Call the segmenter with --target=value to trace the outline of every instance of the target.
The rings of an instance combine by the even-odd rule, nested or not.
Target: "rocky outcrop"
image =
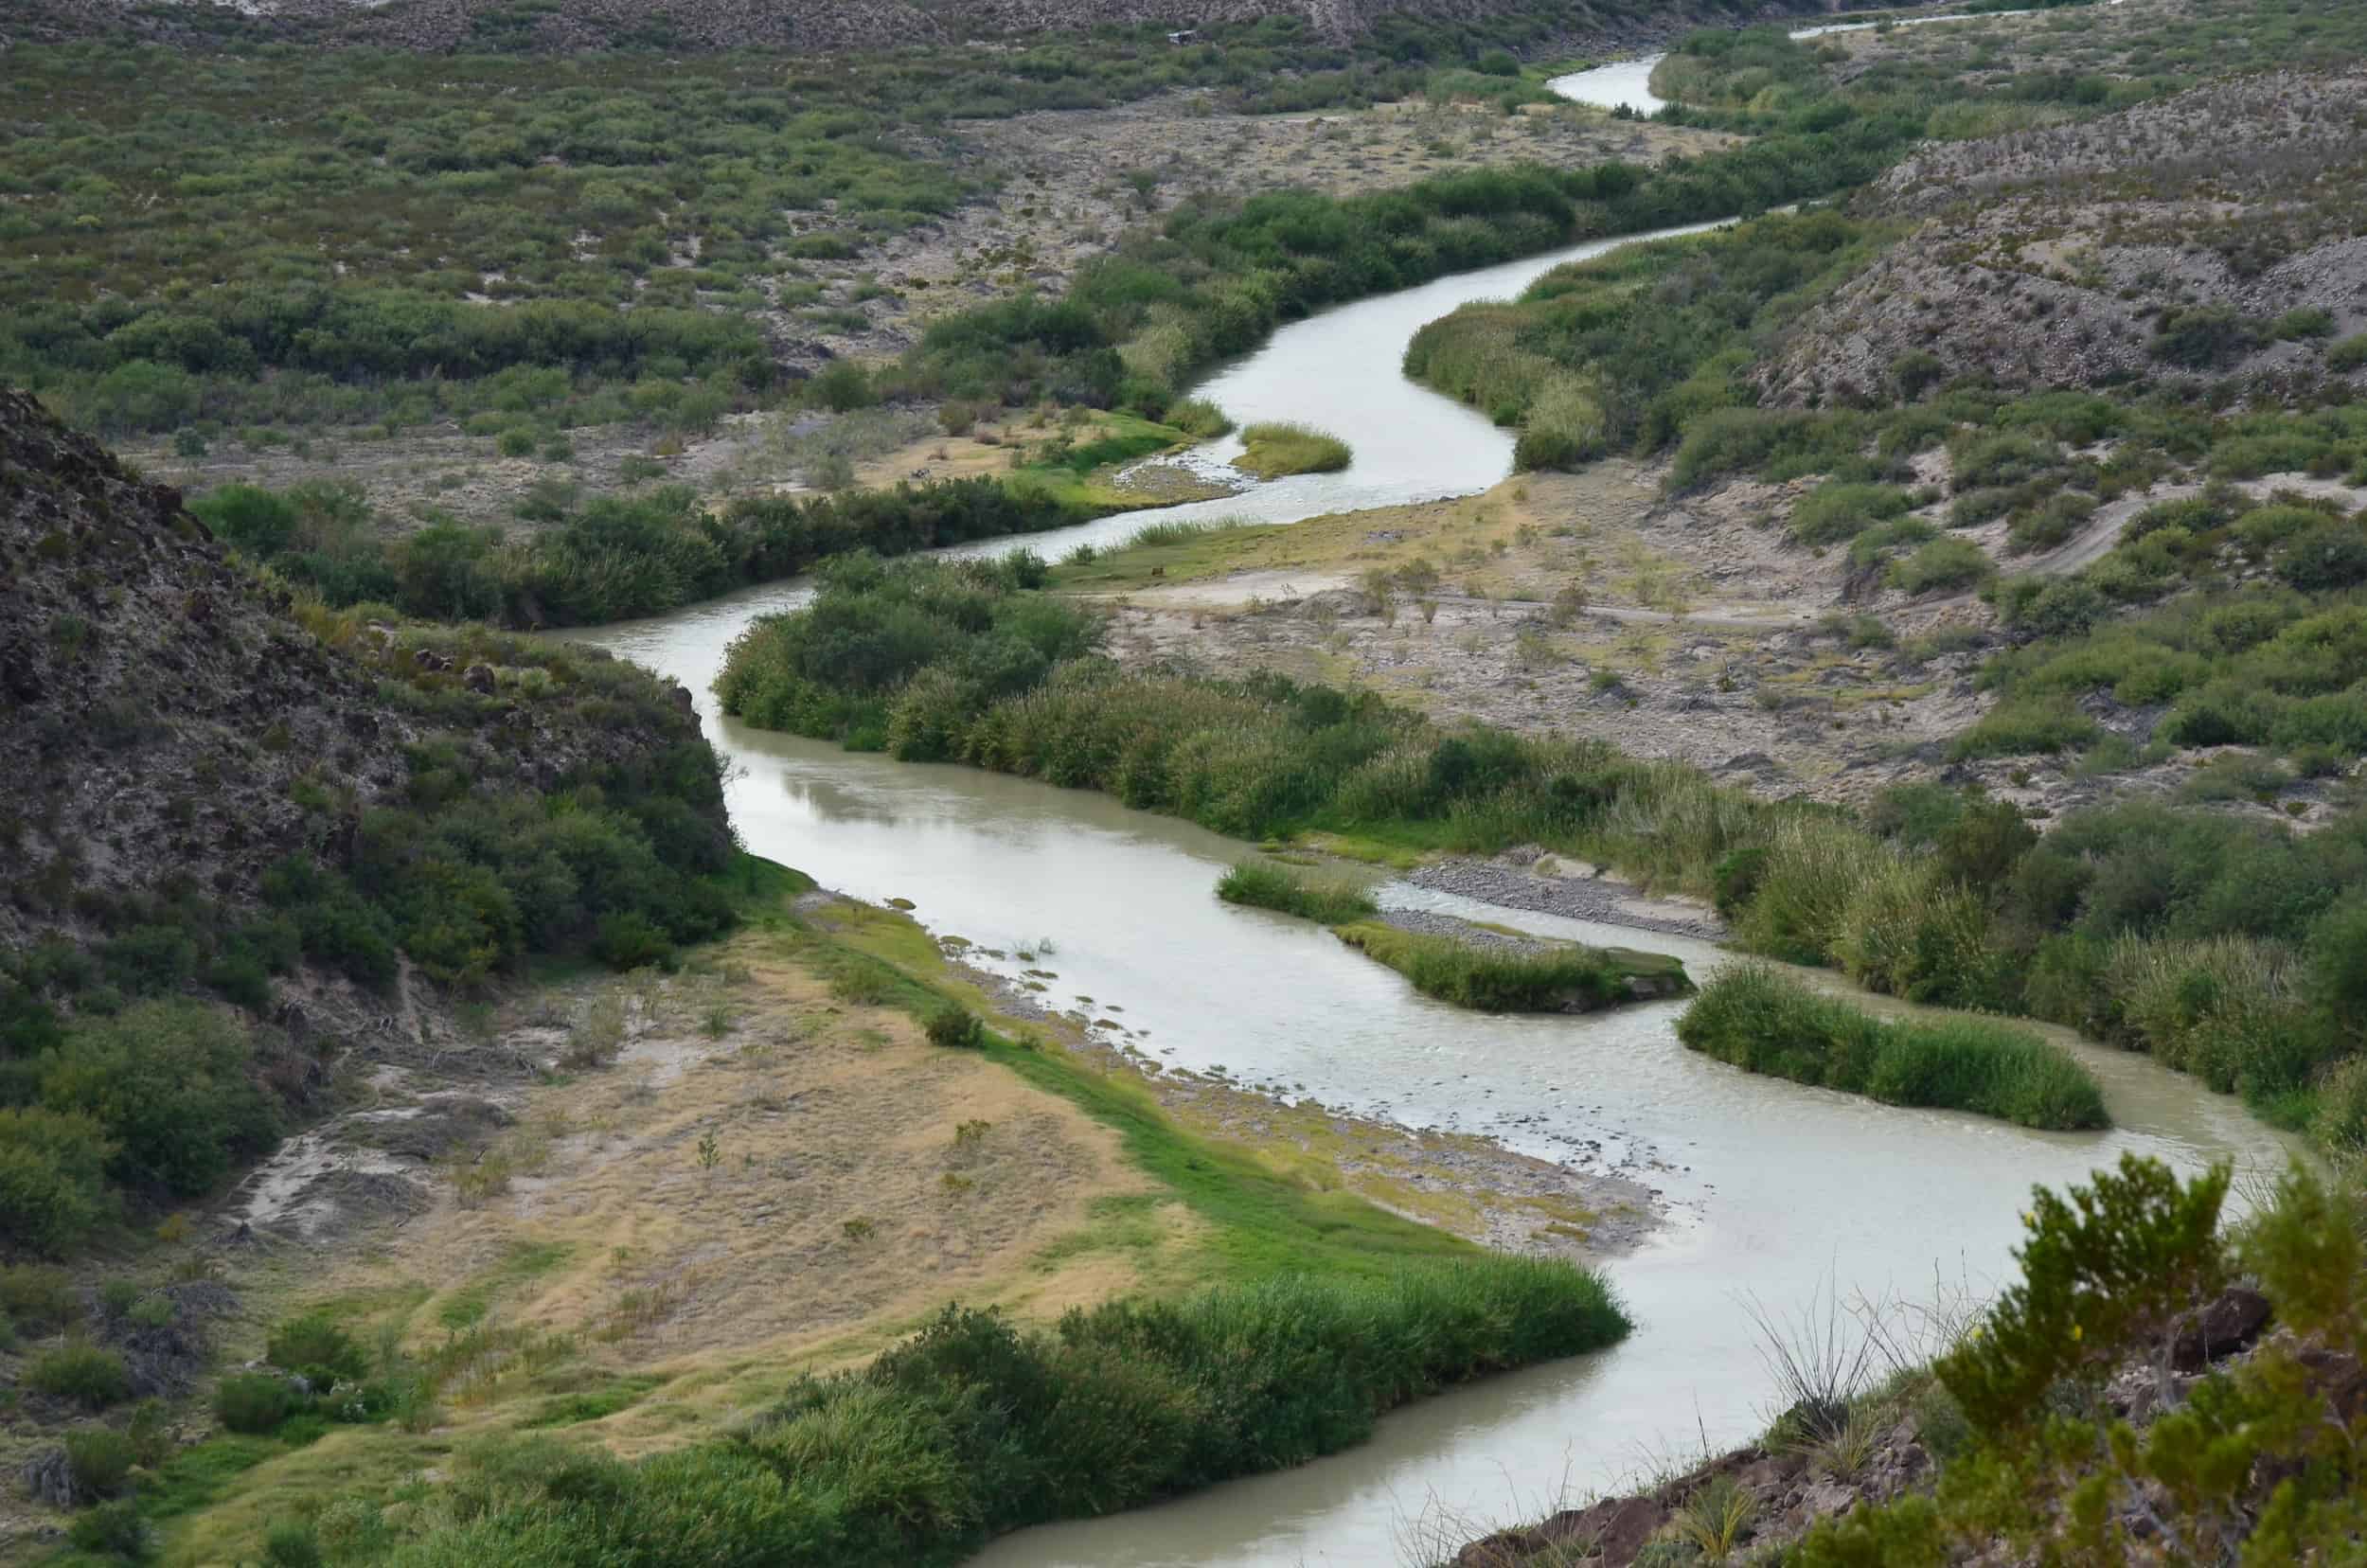
[[[1930,385],[1969,375],[2007,388],[2104,386],[2145,377],[2206,381],[2240,375],[2302,385],[2325,373],[2322,345],[2367,329],[2367,256],[2352,206],[2323,193],[2356,190],[2367,177],[2367,128],[2353,112],[2367,88],[2367,71],[2318,77],[2285,72],[2223,81],[2092,120],[1973,141],[1926,143],[1874,183],[1857,204],[1871,215],[1921,221],[1919,226],[1804,316],[1755,375],[1768,401],[1806,407],[1890,401],[1908,376]],[[2183,312],[2216,310],[2240,316],[2250,329],[2164,354],[2158,336]],[[2322,338],[2279,339],[2267,326],[2287,312],[2323,311],[2328,328]],[[2350,371],[2353,385],[2367,385],[2367,371]]]
[[[143,905],[195,900],[235,910],[255,900],[265,869],[298,850],[334,864],[348,854],[372,805],[405,801],[415,767],[408,749],[432,736],[455,746],[475,774],[545,790],[578,773],[632,764],[700,736],[697,715],[596,650],[570,651],[575,680],[527,679],[511,663],[557,656],[489,635],[308,618],[287,595],[231,558],[170,488],[148,483],[94,440],[65,429],[30,397],[0,389],[0,952],[51,934],[80,942],[138,923]],[[718,802],[713,831],[727,832]],[[614,673],[592,680],[594,662]]]

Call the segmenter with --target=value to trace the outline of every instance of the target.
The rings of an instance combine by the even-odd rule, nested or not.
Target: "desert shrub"
[[[63,1345],[43,1354],[25,1371],[26,1385],[54,1399],[70,1401],[91,1410],[102,1409],[129,1399],[133,1391],[128,1369],[120,1354],[85,1344]]]
[[[2164,311],[2149,347],[2152,356],[2186,369],[2204,370],[2223,367],[2256,347],[2262,340],[2259,327],[2230,305],[2202,305]]]
[[[133,1562],[145,1561],[152,1553],[154,1540],[135,1503],[127,1500],[102,1504],[76,1514],[67,1527],[68,1542],[79,1551]]]
[[[1329,925],[1370,918],[1379,908],[1362,889],[1349,885],[1319,883],[1293,869],[1267,862],[1246,861],[1230,867],[1217,884],[1217,896],[1225,901],[1270,909]]]
[[[2034,698],[2014,700],[1999,704],[1958,737],[1950,750],[1957,757],[1971,757],[2045,754],[2080,749],[2093,742],[2103,732],[2094,720],[2058,700]]]
[[[139,1458],[136,1447],[128,1435],[106,1427],[89,1427],[68,1433],[63,1441],[69,1470],[79,1492],[101,1499],[120,1493]]]
[[[37,1256],[59,1256],[88,1237],[113,1206],[104,1177],[117,1149],[92,1116],[34,1107],[0,1108],[0,1243]]]
[[[1733,850],[1719,858],[1713,868],[1713,901],[1720,916],[1730,920],[1735,919],[1755,899],[1768,858],[1765,847],[1753,846]]]
[[[1936,859],[1920,864],[1901,861],[1860,882],[1840,915],[1831,957],[1867,989],[1932,1005],[2008,1011],[2019,1002],[2014,956],[1993,938],[1989,911],[1982,899],[1965,886],[1949,883]]]
[[[1927,541],[1910,556],[1894,563],[1887,577],[1892,584],[1910,594],[1922,594],[1941,590],[1959,590],[1972,586],[1994,575],[1996,569],[1984,550],[1966,539],[1943,538]]]
[[[2282,544],[2276,552],[2275,570],[2282,579],[2300,591],[2316,592],[2349,588],[2367,580],[2367,526],[2358,521],[2323,521]]]
[[[2038,1128],[2071,1129],[2108,1126],[2101,1092],[2088,1074],[2067,1053],[2027,1030],[1972,1017],[1884,1023],[1843,1000],[1821,995],[1763,963],[1732,966],[1710,980],[1678,1022],[1678,1036],[1687,1046],[1745,1069],[1862,1095],[1894,1104],[1967,1110]]]
[[[2367,333],[2358,333],[2328,347],[2325,353],[2325,362],[2329,369],[2340,373],[2347,373],[2367,366]]]
[[[286,1320],[276,1327],[268,1338],[264,1359],[273,1366],[300,1375],[324,1387],[338,1381],[360,1381],[367,1375],[370,1363],[367,1353],[352,1335],[324,1314],[311,1313]]]
[[[268,1568],[319,1568],[326,1559],[313,1524],[303,1521],[286,1520],[274,1522],[267,1527],[264,1538],[263,1560]]]
[[[0,1314],[5,1314],[17,1328],[33,1335],[43,1335],[71,1326],[80,1315],[80,1305],[70,1274],[58,1267],[29,1263],[0,1264]]]
[[[932,1010],[925,1023],[925,1034],[931,1043],[944,1047],[973,1047],[983,1043],[984,1025],[976,1016],[957,1004],[946,1003]]]
[[[258,1434],[274,1432],[306,1403],[284,1376],[269,1373],[240,1373],[224,1377],[216,1389],[213,1405],[216,1416],[225,1429],[237,1434]]]
[[[1909,510],[1912,503],[1909,494],[1895,486],[1829,481],[1802,498],[1792,509],[1791,531],[1806,544],[1832,544],[1853,539],[1875,524],[1899,517]]]

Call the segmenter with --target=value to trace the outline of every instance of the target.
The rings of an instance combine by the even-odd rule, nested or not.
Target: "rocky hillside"
[[[2274,383],[2310,383],[2327,369],[2362,383],[2361,367],[2327,351],[2367,326],[2367,72],[2316,77],[2283,72],[2220,82],[2100,119],[1970,142],[1932,144],[1890,170],[1859,203],[1869,213],[1922,219],[1916,232],[1806,316],[1758,379],[1772,400],[1796,405],[1889,399],[1902,375],[1931,385],[1971,373],[2017,388],[2104,386],[2144,378],[2268,376]]]
[[[13,868],[0,911],[0,950],[44,933],[89,940],[107,931],[129,902],[187,896],[241,907],[255,901],[265,868],[294,851],[317,852],[333,863],[350,851],[365,812],[382,804],[414,805],[417,749],[434,738],[464,755],[470,774],[543,789],[576,774],[631,766],[673,745],[700,743],[685,691],[667,700],[648,678],[614,665],[571,695],[554,688],[545,655],[485,646],[471,659],[450,634],[321,622],[339,647],[314,633],[289,600],[234,562],[170,489],[144,483],[95,441],[66,430],[26,395],[0,394],[0,856]]]
[[[29,40],[130,27],[168,40],[194,40],[229,27],[332,41],[430,49],[486,44],[560,49],[637,43],[701,47],[756,46],[831,51],[1078,32],[1099,26],[1156,25],[1181,29],[1279,16],[1299,18],[1320,36],[1338,42],[1361,37],[1385,14],[1407,14],[1435,21],[1472,21],[1540,10],[1539,0],[177,0],[161,6],[142,0],[18,0],[0,28]],[[1697,21],[1744,13],[1792,14],[1831,8],[1811,4],[1722,5],[1711,0],[1659,5],[1579,0],[1549,9],[1560,31],[1571,40],[1637,40],[1666,35]]]

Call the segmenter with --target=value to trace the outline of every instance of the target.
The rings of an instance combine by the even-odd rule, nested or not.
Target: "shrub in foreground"
[[[1687,1046],[1748,1070],[1857,1094],[1897,1105],[1966,1110],[2040,1129],[2086,1129],[2109,1126],[2100,1090],[2089,1074],[2058,1047],[2023,1029],[1975,1017],[1889,1023],[1783,975],[1769,965],[1751,963],[1732,967],[1711,980],[1678,1023],[1677,1033]]]
[[[1349,885],[1319,883],[1288,867],[1252,860],[1231,867],[1218,882],[1217,895],[1223,901],[1269,909],[1333,926],[1377,915],[1379,907],[1363,890]]]
[[[1621,1339],[1630,1325],[1598,1275],[1558,1260],[1489,1255],[1356,1282],[1292,1276],[1208,1292],[1180,1302],[1118,1302],[1070,1313],[1052,1330],[1020,1328],[996,1313],[951,1308],[864,1370],[801,1381],[771,1413],[737,1434],[630,1465],[556,1444],[507,1443],[482,1455],[451,1525],[388,1558],[400,1568],[614,1561],[652,1568],[735,1562],[845,1567],[953,1562],[993,1536],[1032,1523],[1112,1511],[1237,1476],[1291,1466],[1363,1440],[1380,1414],[1422,1395],[1481,1375],[1601,1347]]]

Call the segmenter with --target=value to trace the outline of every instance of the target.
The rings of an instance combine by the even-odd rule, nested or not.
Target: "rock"
[[[693,695],[687,688],[678,684],[669,683],[667,689],[667,698],[677,710],[685,714],[693,713],[695,705]]]
[[[482,663],[472,663],[462,673],[462,684],[468,690],[480,694],[489,694],[495,689],[496,682],[495,673],[490,667]]]
[[[71,1509],[80,1498],[63,1447],[52,1447],[37,1452],[25,1465],[21,1472],[21,1479],[27,1492],[36,1500],[60,1509]]]
[[[1455,1568],[1511,1568],[1552,1551],[1557,1560],[1582,1553],[1595,1554],[1605,1568],[1625,1568],[1667,1521],[1667,1509],[1648,1498],[1606,1499],[1583,1509],[1562,1511],[1535,1526],[1500,1532],[1468,1544],[1452,1560]]]
[[[2271,1308],[2266,1296],[2244,1286],[2231,1287],[2209,1304],[2186,1316],[2175,1330],[2171,1351],[2172,1366],[2181,1371],[2194,1371],[2246,1347],[2255,1341],[2270,1317]]]
[[[1803,1491],[1800,1505],[1813,1520],[1846,1513],[1858,1501],[1858,1494],[1848,1486],[1836,1480],[1823,1480],[1811,1484]]]

